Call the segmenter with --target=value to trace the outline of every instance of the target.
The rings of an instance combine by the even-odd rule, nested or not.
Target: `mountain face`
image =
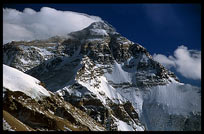
[[[180,83],[177,77],[171,72],[162,66],[160,63],[156,62],[145,48],[139,44],[130,41],[118,33],[110,24],[103,22],[95,22],[83,30],[70,33],[65,37],[56,36],[45,40],[36,40],[28,42],[23,41],[19,42],[14,41],[3,46],[3,63],[19,70],[41,81],[46,89],[52,94],[49,100],[45,99],[39,104],[34,104],[38,107],[49,107],[53,106],[52,110],[61,107],[66,113],[69,111],[66,106],[61,104],[56,106],[57,101],[62,101],[63,103],[71,106],[87,116],[87,119],[92,118],[90,121],[96,125],[100,126],[100,130],[144,131],[145,130],[201,130],[201,100],[200,89],[187,84]],[[17,115],[18,112],[12,112],[8,107],[7,103],[14,103],[8,99],[5,101],[5,106],[4,110],[16,118],[21,121]],[[89,124],[83,124],[83,121],[74,126],[81,127],[86,127],[82,130],[94,130],[94,128],[90,128]],[[17,93],[9,88],[6,92],[10,96]],[[23,104],[17,99],[13,99],[18,102],[17,108],[23,109]],[[41,125],[29,125],[32,129],[36,128],[40,128]],[[74,116],[74,110],[68,116]],[[73,117],[76,120],[80,120],[81,117]],[[26,124],[33,124],[26,120]],[[67,118],[63,116],[65,121]],[[60,128],[52,128],[56,130]],[[28,116],[28,119],[32,117]]]
[[[96,131],[101,131],[106,129],[101,125],[91,118],[85,113],[73,106],[60,97],[45,89],[40,81],[18,70],[5,65],[3,65],[3,72],[4,70],[3,79],[3,118],[4,124],[3,126],[4,130],[25,131],[30,131],[39,130],[43,131],[48,130],[53,130],[76,131],[85,131],[89,130]]]

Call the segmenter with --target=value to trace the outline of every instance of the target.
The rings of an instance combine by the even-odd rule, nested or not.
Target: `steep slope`
[[[162,86],[158,86],[151,88],[151,90],[149,94],[148,94],[144,97],[142,109],[143,109],[143,113],[141,118],[143,118],[148,130],[168,130],[172,131],[176,130],[181,131],[185,130],[186,131],[192,131],[201,130],[201,99],[200,88],[189,85],[188,84],[176,83],[175,84],[174,82],[167,85]]]
[[[4,65],[3,66],[3,87],[12,91],[17,91],[24,92],[26,95],[31,97],[31,98],[39,100],[40,99],[43,97],[49,97],[50,95],[50,93],[44,88],[39,84],[42,84],[40,81],[34,78],[33,77],[26,74],[11,67]]]
[[[33,131],[33,129],[32,129],[26,125],[24,124],[20,121],[7,112],[3,110],[3,130],[12,131]]]
[[[76,131],[90,131],[88,130],[97,131],[104,131],[105,129],[104,127],[91,118],[85,113],[68,103],[58,96],[48,91],[40,85],[37,86],[36,80],[38,82],[38,80],[13,68],[3,65],[4,72],[3,81],[3,122],[4,130],[14,131],[18,131],[51,130]],[[11,84],[13,86],[7,86]],[[23,88],[18,88],[21,86]]]
[[[52,48],[44,46],[38,46],[37,43],[32,45],[28,42],[21,43],[15,42],[4,45],[4,63],[24,71],[42,81],[49,90],[54,92],[65,99],[66,101],[79,108],[98,122],[105,126],[107,130],[127,130],[131,131],[156,130],[200,130],[201,124],[200,119],[201,115],[200,104],[200,88],[193,87],[179,82],[178,78],[171,72],[165,68],[159,63],[153,60],[152,57],[145,48],[138,44],[130,41],[116,32],[114,28],[107,23],[101,22],[95,22],[88,27],[80,31],[70,33],[67,38],[60,42],[56,42]],[[42,57],[36,63],[35,60],[28,56],[28,53],[32,53],[33,57]],[[20,56],[23,59],[29,57],[30,63],[21,62]],[[41,47],[50,52],[41,54]],[[190,100],[189,95],[196,99]],[[13,57],[12,50],[16,50]],[[24,47],[29,48],[24,51]],[[35,65],[29,64],[33,62]]]

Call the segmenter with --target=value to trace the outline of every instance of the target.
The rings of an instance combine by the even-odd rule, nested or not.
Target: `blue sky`
[[[201,4],[15,4],[11,5],[4,5],[4,7],[13,8],[22,11],[26,8],[31,8],[39,12],[42,7],[49,7],[64,11],[72,11],[84,13],[101,17],[101,18],[109,23],[115,27],[117,31],[130,40],[139,43],[143,46],[152,54],[161,54],[167,57],[170,56],[174,56],[174,53],[177,48],[182,45],[186,46],[188,50],[194,50],[201,51]],[[182,76],[181,73],[175,71],[178,64],[174,65],[175,68],[171,68],[179,77],[182,81],[196,85],[200,85],[200,80],[196,79],[189,79]]]

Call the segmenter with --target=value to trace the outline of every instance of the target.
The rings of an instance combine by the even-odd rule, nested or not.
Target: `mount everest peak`
[[[55,96],[59,97],[64,103],[68,103],[79,110],[97,123],[102,128],[97,130],[128,131],[161,130],[201,130],[201,106],[200,89],[187,84],[180,83],[177,77],[170,71],[154,60],[148,51],[142,46],[127,39],[120,34],[109,24],[103,21],[91,23],[89,26],[81,30],[69,33],[67,36],[57,36],[44,40],[22,41],[15,41],[8,43],[3,46],[3,62],[5,67],[9,66],[17,69],[35,78],[44,83],[44,87]],[[37,128],[27,122],[27,125],[33,129]],[[9,91],[14,91],[12,86]],[[52,110],[55,114],[58,110]],[[44,129],[51,129],[44,126]],[[69,129],[74,130],[70,127],[66,125]],[[90,131],[93,129],[88,126]],[[7,87],[5,83],[4,85],[5,89]],[[8,108],[10,113],[12,110]],[[26,93],[26,91],[20,91]]]

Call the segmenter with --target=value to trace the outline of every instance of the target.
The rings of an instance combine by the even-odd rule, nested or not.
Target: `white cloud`
[[[19,10],[7,8],[3,9],[3,42],[5,43],[9,42],[13,40],[27,40],[40,39],[44,39],[57,35],[65,35],[71,32],[80,30],[88,26],[93,22],[102,21],[100,17],[94,16],[90,16],[86,14],[79,13],[68,11],[62,11],[47,7],[43,7],[38,13],[34,10],[29,8],[25,8],[23,12],[17,11]]]
[[[168,57],[164,55],[160,54],[154,54],[153,56],[154,60],[158,61],[159,62],[165,66],[165,67],[169,68],[174,67],[178,73],[179,72],[182,75],[187,78],[195,79],[201,79],[201,51],[193,50],[188,50],[188,48],[187,47],[182,45],[183,46],[179,46],[174,52],[174,56],[168,56]]]
[[[154,60],[155,60],[161,63],[166,67],[169,68],[173,66],[175,66],[175,62],[170,59],[164,55],[160,54],[154,54],[153,56]]]

